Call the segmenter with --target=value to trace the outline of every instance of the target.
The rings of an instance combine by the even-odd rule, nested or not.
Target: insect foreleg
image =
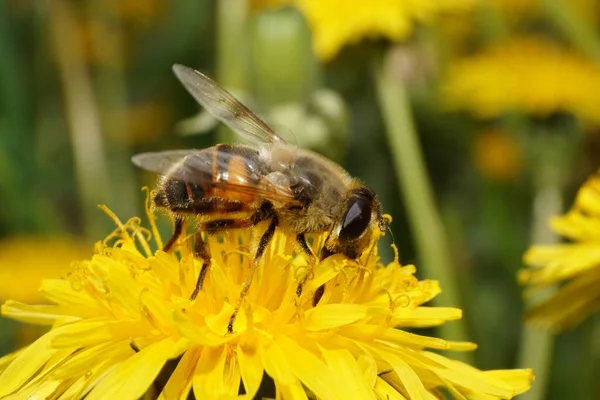
[[[197,225],[196,229],[194,247],[194,256],[204,261],[201,269],[193,292],[189,299],[194,300],[202,289],[204,281],[210,267],[211,259],[209,248],[202,238],[202,233],[206,232],[209,235],[232,229],[247,228],[254,226],[261,222],[270,218],[271,222],[266,232],[262,236],[254,259],[251,265],[250,276],[245,283],[237,306],[228,326],[228,332],[231,333],[233,328],[233,324],[243,298],[247,294],[257,265],[268,244],[272,238],[277,224],[277,217],[270,202],[264,202],[259,209],[254,212],[249,218],[225,219],[214,220]]]
[[[202,287],[210,266],[211,261],[211,257],[209,249],[202,237],[202,233],[205,232],[210,235],[229,229],[250,227],[256,224],[252,218],[244,218],[242,219],[225,219],[213,221],[198,225],[196,229],[194,248],[194,253],[196,257],[202,259],[203,263],[193,292],[189,299],[194,300],[202,288]]]
[[[302,293],[304,285],[313,271],[314,267],[316,263],[316,258],[314,254],[308,244],[304,233],[300,233],[296,235],[296,240],[300,247],[306,254],[308,257],[308,266],[307,271],[305,276],[301,278],[297,287],[296,294],[299,298]]]
[[[227,333],[233,333],[233,327],[235,320],[243,301],[249,290],[255,273],[261,259],[268,245],[271,241],[274,235],[278,222],[277,214],[272,213],[271,221],[268,227],[261,237],[253,260],[252,260],[248,277],[244,283],[236,306],[233,313],[230,318],[227,329]]]
[[[165,252],[169,253],[178,239],[181,235],[184,229],[185,221],[182,217],[178,216],[174,216],[174,227],[172,235],[164,246],[162,250]]]
[[[318,287],[315,291],[313,295],[313,299],[312,303],[314,308],[317,304],[318,304],[324,293],[325,289],[325,285],[323,284]],[[325,260],[328,257],[334,254],[334,253],[329,250],[325,247],[323,247],[320,258],[321,261]]]
[[[194,253],[195,257],[202,259],[203,263],[193,292],[190,297],[191,301],[195,299],[202,288],[203,284],[209,268],[211,260],[210,252],[207,245],[202,238],[202,234],[203,230],[200,225],[196,227],[194,246]]]

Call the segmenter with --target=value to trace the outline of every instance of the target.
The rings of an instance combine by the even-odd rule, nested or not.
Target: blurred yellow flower
[[[507,182],[511,181],[517,178],[522,170],[522,153],[519,144],[509,133],[499,130],[491,130],[479,134],[475,137],[473,145],[473,157],[478,168],[486,178],[492,181]]]
[[[517,111],[530,113],[537,116],[546,116],[555,112],[568,112],[586,122],[600,123],[600,114],[597,109],[600,104],[600,69],[594,63],[575,53],[549,41],[533,38],[515,38],[507,42],[489,49],[477,55],[456,61],[450,69],[442,89],[444,100],[451,109],[466,109],[483,118],[497,117],[508,111]]]
[[[12,299],[24,302],[38,302],[44,299],[39,290],[40,283],[43,278],[52,277],[58,278],[64,276],[73,260],[89,257],[92,253],[91,247],[74,238],[68,237],[21,237],[6,238],[0,241],[0,300]]]
[[[122,225],[114,216],[119,228],[97,247],[94,257],[76,264],[67,278],[44,280],[42,290],[53,306],[37,306],[8,301],[1,307],[4,315],[24,322],[49,325],[53,328],[29,347],[0,359],[0,397],[14,393],[19,398],[43,398],[138,399],[146,392],[168,359],[181,357],[162,392],[162,399],[186,399],[191,389],[197,399],[237,398],[243,381],[243,394],[239,398],[254,399],[265,373],[274,379],[278,399],[308,399],[307,390],[318,399],[422,399],[440,395],[443,390],[461,398],[507,399],[527,390],[533,377],[530,370],[481,371],[438,354],[437,350],[473,350],[476,345],[417,335],[395,327],[415,329],[436,326],[461,317],[460,309],[422,306],[441,291],[435,281],[417,281],[414,266],[401,266],[396,260],[384,267],[376,253],[376,242],[356,263],[337,254],[318,264],[301,297],[296,297],[297,278],[306,272],[307,258],[295,252],[294,239],[278,231],[264,256],[231,335],[225,332],[251,260],[246,248],[260,229],[240,230],[209,239],[213,262],[202,291],[194,301],[189,300],[199,268],[193,255],[189,236],[179,241],[179,256],[158,251],[151,254],[150,232],[140,227],[137,217]],[[312,305],[312,292],[325,283],[324,295],[316,307]],[[314,238],[315,250],[323,243],[323,237]],[[162,245],[151,222],[157,247]]]
[[[530,309],[526,316],[534,325],[559,331],[575,326],[591,313],[600,309],[600,176],[596,175],[589,179],[578,192],[574,206],[566,215],[555,217],[550,221],[553,230],[572,241],[572,243],[545,245],[534,245],[524,255],[525,262],[530,268],[519,271],[519,281],[528,285],[528,292],[533,292],[557,284],[562,284],[559,290],[550,298]]]
[[[440,13],[463,10],[473,4],[476,0],[373,0],[369,1],[355,0],[296,0],[296,4],[306,17],[313,31],[313,40],[315,51],[321,59],[328,60],[332,58],[347,44],[356,43],[365,38],[385,38],[395,41],[403,40],[411,34],[414,24],[429,22]]]

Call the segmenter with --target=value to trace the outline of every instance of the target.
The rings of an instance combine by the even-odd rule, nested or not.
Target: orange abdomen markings
[[[207,217],[244,212],[250,212],[263,202],[257,189],[261,183],[259,154],[256,149],[240,146],[218,145],[182,159],[178,164],[173,166],[172,171],[163,178],[158,192],[153,200],[156,206],[167,208],[175,213],[186,214],[193,214]]]
[[[260,183],[260,178],[257,174],[258,164],[258,151],[243,147],[220,144],[215,147],[212,164],[213,170],[213,182],[219,184],[214,187],[211,195],[220,198],[235,201],[239,201],[247,204],[256,201],[258,196],[252,193],[252,189],[257,187]],[[234,186],[242,190],[228,190],[226,186]]]

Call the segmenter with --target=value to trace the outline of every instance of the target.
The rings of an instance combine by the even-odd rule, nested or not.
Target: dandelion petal
[[[16,390],[26,382],[32,374],[46,363],[50,357],[59,350],[50,348],[50,343],[55,335],[51,332],[43,336],[21,352],[18,356],[4,371],[0,376],[0,397],[5,396]]]
[[[355,359],[348,350],[328,350],[321,347],[321,352],[330,369],[335,372],[340,382],[344,382],[344,390],[347,398],[376,399],[375,395],[371,387],[368,386],[365,377]]]
[[[350,324],[360,320],[367,316],[367,306],[356,304],[328,304],[322,306],[316,307],[310,310],[306,313],[307,323],[307,330],[314,331],[329,329]]]
[[[106,376],[90,393],[85,400],[110,399],[137,399],[143,395],[160,371],[167,359],[171,356],[176,343],[170,338],[154,343],[143,349],[119,365]]]
[[[261,359],[265,370],[278,384],[287,385],[295,382],[296,378],[292,371],[285,354],[275,341],[270,343],[269,345],[261,343],[260,350]]]
[[[160,395],[159,400],[165,400],[178,399],[183,400],[187,399],[191,383],[192,376],[200,355],[199,349],[190,349],[189,351],[185,352],[179,362]]]
[[[219,348],[204,348],[201,355],[195,372],[193,378],[193,388],[194,394],[197,399],[216,399],[221,398],[225,394],[224,375],[224,370],[227,350],[225,346]]]
[[[343,388],[347,387],[347,382],[339,380],[337,373],[335,373],[322,361],[314,354],[299,345],[294,341],[288,337],[282,335],[277,341],[280,347],[289,359],[294,361],[290,365],[295,375],[319,398],[330,400],[338,399],[343,400],[353,397],[353,393],[348,394]],[[340,383],[340,385],[335,384]]]
[[[246,398],[253,399],[259,389],[263,375],[263,366],[257,349],[255,348],[246,349],[242,346],[238,344],[237,352],[238,360],[241,374],[246,392]]]
[[[387,382],[385,380],[378,377],[375,384],[375,391],[379,397],[379,398],[389,400],[408,400]]]
[[[398,376],[411,400],[426,400],[428,393],[419,377],[411,367],[403,360],[395,354],[389,351],[378,348],[373,348],[390,366]]]
[[[296,378],[292,384],[286,385],[277,386],[277,399],[294,400],[308,400],[308,397],[306,393],[304,388]]]

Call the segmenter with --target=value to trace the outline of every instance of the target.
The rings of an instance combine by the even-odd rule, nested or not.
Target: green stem
[[[435,204],[416,130],[413,121],[408,96],[402,81],[393,77],[390,70],[385,64],[376,66],[375,82],[382,114],[385,124],[399,186],[406,205],[411,228],[414,235],[421,262],[420,266],[426,277],[439,280],[443,292],[434,301],[435,305],[444,306],[461,307],[458,283],[456,279],[450,251],[444,227]],[[452,340],[468,340],[466,324],[462,320],[444,325],[440,329],[443,337]],[[472,362],[472,353],[457,353],[463,361]]]
[[[533,207],[533,214],[531,243],[550,244],[559,242],[560,238],[549,229],[548,222],[553,216],[560,215],[563,211],[563,188],[568,177],[575,148],[572,135],[557,135],[552,132],[533,132],[529,129],[530,137],[534,136],[531,144],[533,158],[533,174],[535,195]],[[521,397],[526,400],[537,400],[546,398],[546,392],[553,358],[554,336],[551,332],[534,328],[525,324],[522,328],[518,361],[520,367],[533,369],[536,379],[530,390]],[[538,303],[551,296],[556,292],[556,287],[549,287],[545,290],[537,292],[528,299],[527,303],[532,304]]]
[[[520,397],[524,400],[540,400],[546,398],[546,392],[553,356],[554,336],[551,332],[534,328],[524,323],[522,327],[518,360],[519,367],[533,369],[536,379],[530,390]],[[558,238],[550,233],[547,227],[547,222],[551,216],[559,214],[562,210],[560,191],[556,188],[548,187],[539,190],[535,197],[535,208],[534,213],[532,243],[548,243],[557,242]],[[547,290],[537,293],[528,302],[538,302],[550,296],[555,292],[555,288],[548,288]],[[542,240],[545,236],[546,240]]]
[[[595,28],[590,22],[591,21],[583,17],[577,8],[572,5],[572,2],[563,0],[539,0],[540,6],[546,15],[563,34],[569,39],[574,46],[591,58],[598,64],[600,64],[600,41]]]
[[[597,400],[600,393],[600,382],[598,379],[598,371],[600,371],[600,315],[590,315],[579,327],[581,334],[580,345],[580,372],[578,375],[579,383],[578,388],[579,398],[582,400]]]
[[[86,236],[89,240],[106,235],[109,222],[102,214],[97,212],[97,204],[106,203],[108,197],[108,177],[107,166],[97,106],[93,94],[92,82],[83,57],[83,52],[71,33],[78,31],[76,27],[77,21],[70,2],[63,0],[51,1],[50,29],[65,99],[66,117],[68,122],[78,190],[83,216],[83,224]]]
[[[600,370],[600,315],[597,314],[591,318],[593,318],[592,325],[592,331],[591,333],[592,339],[591,347],[592,351],[590,352],[591,356],[591,367],[589,370],[592,376],[589,380],[591,388],[591,394],[600,394],[600,380],[597,379],[597,375]]]
[[[539,0],[541,7],[547,16],[562,33],[566,36],[573,46],[574,46],[591,59],[598,65],[600,65],[600,39],[596,28],[589,19],[585,18],[575,6],[569,1],[563,0]],[[541,365],[536,368],[536,364],[530,364],[534,369],[536,376],[536,384],[532,388],[532,395],[524,398],[527,399],[539,399],[543,398],[545,386],[550,367],[549,365]],[[530,354],[533,350],[522,349],[522,361],[535,362],[540,362],[535,354]],[[534,337],[530,339],[530,344],[534,346],[539,346]],[[524,345],[527,346],[528,335],[525,339]],[[593,357],[594,351],[593,342],[591,352]],[[600,386],[591,389],[594,390],[600,390]],[[596,343],[600,343],[600,340],[596,339]],[[600,332],[596,329],[596,334]],[[591,392],[590,396],[595,396]],[[589,385],[593,386],[594,382]]]
[[[127,87],[124,75],[124,63],[123,34],[120,27],[124,24],[119,19],[116,0],[88,0],[86,3],[88,18],[111,28],[112,40],[107,40],[104,32],[100,29],[92,29],[92,45],[98,54],[110,55],[110,60],[105,60],[98,63],[94,88],[98,98],[98,107],[107,149],[108,173],[110,177],[110,196],[108,200],[108,205],[116,214],[125,219],[136,215],[139,195],[140,191],[134,176],[134,169],[130,161],[131,154],[129,136],[126,130],[126,118],[127,106],[126,93]]]
[[[30,212],[35,208],[33,204],[35,180],[34,163],[30,160],[32,149],[33,115],[30,95],[34,90],[28,86],[27,68],[18,55],[23,54],[18,47],[19,32],[16,28],[18,24],[11,20],[9,6],[5,1],[0,6],[0,107],[2,111],[0,122],[1,129],[0,140],[0,190],[3,205],[0,211],[1,219],[7,224],[0,231],[5,229],[9,232],[27,231],[38,228],[36,218]]]

